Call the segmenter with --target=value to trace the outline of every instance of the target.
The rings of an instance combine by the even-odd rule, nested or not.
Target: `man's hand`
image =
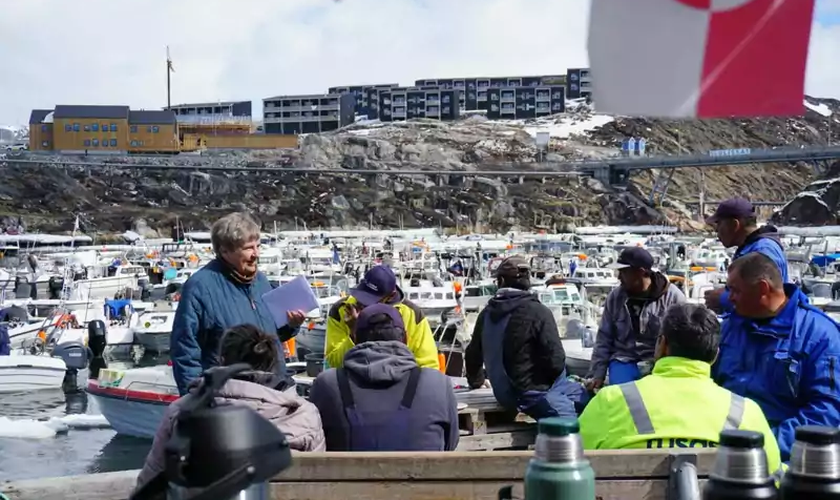
[[[603,387],[604,383],[603,379],[590,378],[592,379],[587,379],[584,383],[584,387],[591,392],[598,390]]]
[[[704,295],[705,301],[705,305],[710,309],[719,314],[723,312],[723,309],[721,303],[721,297],[724,292],[725,288],[717,288],[715,289],[706,291]]]
[[[287,312],[287,318],[289,327],[293,329],[300,327],[303,323],[306,316],[306,312],[299,310]]]
[[[344,320],[348,327],[350,332],[350,336],[351,340],[355,343],[355,331],[356,323],[360,313],[363,308],[360,304],[354,303],[348,305],[345,307]]]

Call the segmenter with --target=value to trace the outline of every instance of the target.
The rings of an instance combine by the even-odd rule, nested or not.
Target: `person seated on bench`
[[[314,381],[310,390],[310,400],[319,409],[324,427],[328,451],[451,451],[457,447],[459,440],[457,402],[450,379],[438,370],[420,367],[415,357],[406,344],[406,331],[400,311],[389,305],[381,303],[368,306],[361,311],[350,333],[354,346],[345,354],[342,368],[330,369],[320,374]]]
[[[637,381],[603,387],[590,402],[579,419],[581,438],[586,449],[675,448],[713,448],[717,446],[720,432],[726,429],[752,430],[763,434],[768,462],[771,471],[779,470],[781,463],[779,446],[762,411],[755,402],[737,395],[715,384],[711,377],[711,366],[717,357],[721,326],[714,312],[702,305],[683,303],[671,306],[665,313],[655,350],[655,363],[652,374]]]
[[[276,367],[280,359],[276,333],[267,334],[254,325],[246,324],[232,327],[223,334],[220,344],[221,366],[228,366],[240,363],[248,363],[255,370],[242,373],[227,381],[222,387],[215,401],[217,405],[241,405],[250,407],[277,427],[284,433],[291,449],[301,451],[325,452],[326,442],[317,408],[297,394],[295,386],[285,377],[276,375]],[[189,393],[170,404],[158,429],[143,468],[138,477],[136,492],[163,472],[165,468],[165,448],[173,434],[180,409],[186,400],[193,396]],[[194,390],[204,379],[196,379],[189,388]]]
[[[477,389],[483,386],[488,378],[494,395],[500,405],[507,410],[525,413],[535,419],[558,416],[575,418],[589,397],[582,385],[567,379],[564,350],[553,314],[531,291],[529,259],[519,256],[511,256],[502,261],[496,271],[498,290],[478,316],[470,342],[465,351],[466,377],[471,388]]]

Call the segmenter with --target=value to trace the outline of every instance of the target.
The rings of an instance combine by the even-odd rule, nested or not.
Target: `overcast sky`
[[[329,86],[369,83],[411,84],[415,79],[479,75],[557,74],[569,67],[587,66],[586,43],[589,0],[340,0],[117,0],[2,0],[0,27],[0,124],[26,124],[31,108],[51,108],[56,104],[126,104],[134,108],[159,108],[166,105],[165,70],[165,46],[169,44],[176,72],[172,84],[173,103],[231,100],[252,100],[259,115],[262,98],[283,94],[325,92]],[[813,30],[807,82],[808,94],[840,98],[840,0],[818,0],[818,11]]]

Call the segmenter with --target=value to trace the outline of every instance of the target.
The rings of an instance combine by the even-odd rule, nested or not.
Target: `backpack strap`
[[[412,368],[406,387],[401,404],[402,408],[410,409],[414,401],[422,370],[419,366]]]

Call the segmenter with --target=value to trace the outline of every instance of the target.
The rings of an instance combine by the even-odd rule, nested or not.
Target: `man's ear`
[[[719,356],[720,350],[719,348],[717,349],[714,357],[710,364],[714,365],[718,358]]]
[[[761,296],[765,296],[769,295],[772,289],[769,282],[765,280],[762,279],[757,282],[757,286]]]

